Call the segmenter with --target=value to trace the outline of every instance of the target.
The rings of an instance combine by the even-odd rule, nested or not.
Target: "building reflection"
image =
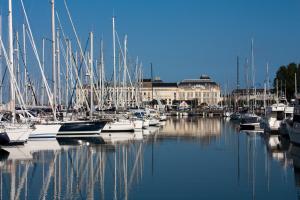
[[[167,121],[160,131],[159,136],[164,137],[177,137],[189,139],[188,138],[194,139],[196,138],[200,139],[201,143],[208,143],[213,139],[219,137],[221,134],[221,127],[222,123],[220,118],[208,118],[190,117],[184,118],[176,117],[178,118],[173,118]]]

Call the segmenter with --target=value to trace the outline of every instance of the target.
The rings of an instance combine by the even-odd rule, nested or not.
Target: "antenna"
[[[237,56],[237,91],[240,87],[239,76],[239,56]]]

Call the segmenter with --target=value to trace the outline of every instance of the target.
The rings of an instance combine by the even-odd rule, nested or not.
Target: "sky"
[[[98,0],[67,0],[70,11],[81,41],[84,47],[89,33],[93,30],[95,37],[95,58],[99,57],[100,39],[103,38],[104,42],[106,70],[107,76],[111,76],[112,68],[112,15],[116,16],[116,29],[121,43],[123,43],[124,34],[128,34],[128,48],[130,60],[133,64],[137,56],[143,64],[144,77],[150,77],[150,63],[153,63],[153,69],[154,75],[167,82],[175,82],[190,78],[198,78],[202,74],[207,74],[224,88],[225,83],[234,89],[236,82],[236,57],[240,56],[240,78],[241,86],[245,86],[245,78],[244,65],[246,58],[250,58],[251,48],[251,37],[254,41],[255,78],[256,86],[261,88],[266,75],[266,63],[269,62],[270,74],[272,80],[279,66],[295,62],[300,63],[300,0],[294,0],[150,0],[112,0],[108,1]],[[24,0],[25,5],[36,42],[41,51],[41,41],[43,37],[51,38],[51,10],[49,0]],[[63,0],[56,1],[56,9],[61,19],[64,31],[71,38],[75,47],[74,35],[66,11]],[[21,28],[24,21],[20,0],[13,0],[13,19],[14,30],[21,32]],[[46,72],[51,74],[51,53],[50,42],[46,46]],[[3,16],[3,26],[7,28],[7,1],[1,1],[0,5]],[[34,59],[28,52],[28,58],[32,64],[32,74],[36,73],[36,65]]]

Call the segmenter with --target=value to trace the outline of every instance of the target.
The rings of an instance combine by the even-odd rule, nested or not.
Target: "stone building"
[[[221,100],[221,93],[220,86],[215,82],[211,80],[211,78],[203,74],[199,79],[186,79],[178,83],[171,82],[164,82],[157,78],[153,80],[153,82],[149,79],[144,79],[143,81],[142,94],[142,98],[143,102],[148,102],[154,99],[158,99],[162,101],[167,105],[171,105],[176,102],[189,101],[187,102],[195,101],[199,105],[217,105]]]
[[[198,79],[186,79],[180,82],[164,82],[158,78],[156,78],[152,81],[151,79],[143,79],[143,81],[139,87],[128,86],[124,89],[123,87],[117,87],[116,92],[119,100],[118,105],[121,106],[125,105],[124,99],[126,99],[126,105],[130,107],[131,106],[137,106],[136,102],[141,102],[145,104],[150,103],[153,99],[159,100],[164,104],[169,106],[180,103],[184,101],[191,105],[191,102],[199,106],[202,105],[217,105],[221,100],[221,94],[220,87],[217,83],[213,81],[207,75],[203,75]],[[101,92],[96,89],[98,94],[94,94],[94,103],[96,106],[99,99],[103,99],[106,106],[112,106],[112,96],[113,90],[112,86],[107,86],[105,90],[105,95],[101,98]],[[84,104],[84,102],[89,102],[90,88],[87,84],[83,89],[83,93],[78,87],[76,93],[76,100],[78,104]]]

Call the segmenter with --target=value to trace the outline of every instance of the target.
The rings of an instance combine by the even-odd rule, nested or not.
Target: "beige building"
[[[162,101],[167,105],[171,105],[175,102],[190,101],[196,101],[198,105],[217,105],[221,100],[221,92],[220,87],[217,83],[213,81],[207,75],[203,75],[198,79],[186,79],[178,83],[168,83],[164,82],[159,79],[155,79],[152,83],[150,79],[144,79],[142,90],[142,98],[143,102],[148,102],[154,99],[158,99]]]
[[[220,90],[220,86],[215,82],[211,80],[208,76],[203,75],[198,79],[186,79],[178,83],[174,82],[170,83],[164,82],[157,78],[152,81],[149,79],[144,79],[142,85],[140,85],[136,92],[136,87],[131,86],[124,89],[122,87],[118,87],[116,91],[119,100],[118,103],[119,106],[124,106],[124,99],[126,99],[127,106],[137,106],[136,102],[149,103],[153,99],[160,100],[164,104],[169,106],[180,103],[184,101],[189,103],[194,101],[198,105],[217,105],[221,101]],[[106,88],[103,97],[100,92],[100,91],[96,89],[98,94],[94,94],[94,104],[98,106],[99,99],[104,99],[102,100],[106,106],[112,106],[112,97],[113,91],[112,87]],[[78,87],[76,93],[76,100],[78,104],[86,104],[83,102],[89,102],[90,90],[90,86],[85,86],[82,93]]]

